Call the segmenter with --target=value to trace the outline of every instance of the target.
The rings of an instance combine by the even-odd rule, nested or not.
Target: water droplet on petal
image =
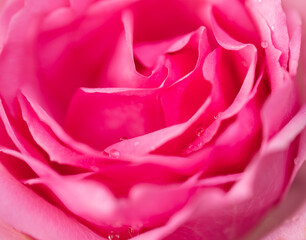
[[[128,228],[128,232],[130,236],[130,237],[134,237],[138,235],[139,235],[139,233],[135,228],[131,227]]]
[[[110,156],[108,152],[104,151],[102,152],[103,156],[108,157]]]
[[[139,142],[135,142],[134,145],[136,147],[141,143]]]
[[[115,149],[111,149],[109,152],[110,157],[118,159],[120,156],[120,152],[119,151]]]
[[[196,130],[196,134],[199,138],[202,134],[203,136],[204,130],[205,132],[204,128],[200,127],[201,128],[197,128]]]
[[[269,44],[268,42],[264,40],[264,41],[261,42],[261,47],[265,49],[266,48],[270,45]]]
[[[274,31],[275,27],[273,26],[271,26],[271,30]]]
[[[111,240],[119,240],[120,239],[120,235],[119,234],[115,234],[112,232],[108,235],[108,239]]]
[[[259,3],[263,2],[261,1],[263,0],[258,0]]]
[[[222,113],[220,112],[218,112],[217,115],[214,116],[215,121],[216,120],[221,117]]]
[[[129,139],[126,137],[122,137],[121,136],[120,141],[123,141]]]

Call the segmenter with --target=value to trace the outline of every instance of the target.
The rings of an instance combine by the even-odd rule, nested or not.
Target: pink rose
[[[257,226],[265,213],[279,202],[294,179],[306,156],[306,108],[297,79],[301,37],[301,21],[299,15],[287,7],[284,12],[280,0],[211,0],[207,1],[169,0],[90,0],[11,0],[5,2],[0,14],[0,137],[0,233],[3,237],[46,239],[133,239],[137,240],[178,239],[239,239]]]

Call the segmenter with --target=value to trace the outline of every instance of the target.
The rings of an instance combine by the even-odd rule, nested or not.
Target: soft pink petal
[[[134,155],[144,155],[148,153],[153,152],[164,144],[174,139],[183,137],[185,140],[183,139],[176,141],[177,148],[181,147],[185,144],[189,137],[185,136],[187,132],[190,132],[190,128],[192,131],[196,131],[195,126],[196,123],[203,114],[207,108],[210,103],[210,98],[204,102],[204,103],[198,110],[189,120],[184,123],[178,124],[168,127],[159,130],[148,134],[123,141],[110,146],[105,150],[115,149],[124,154]],[[135,156],[133,161],[137,161]]]
[[[286,13],[287,18],[288,28],[290,40],[290,44],[289,49],[290,47],[289,70],[290,73],[293,77],[297,75],[297,70],[300,57],[302,32],[302,21],[298,13],[292,10],[293,11],[287,11],[287,15]]]
[[[23,101],[23,104],[27,104],[27,107],[30,107],[37,115],[37,116],[42,123],[50,128],[57,138],[66,145],[77,152],[85,154],[89,156],[93,156],[100,157],[102,152],[97,151],[85,144],[83,144],[77,141],[70,136],[63,128],[63,127],[58,124],[43,108],[36,103],[30,98],[26,96],[25,95],[26,101]]]
[[[17,230],[25,233],[37,239],[48,239],[52,240],[65,239],[84,239],[89,240],[103,239],[78,222],[47,202],[17,181],[5,170],[0,163],[0,185],[1,193],[0,197],[1,201],[0,210],[0,217],[1,221],[11,226]]]
[[[18,150],[25,154],[37,157],[41,159],[43,159],[42,153],[38,150],[40,149],[35,148],[35,144],[30,140],[29,139],[26,133],[26,131],[22,132],[23,131],[19,131],[24,126],[20,126],[17,129],[18,125],[17,123],[14,127],[14,125],[12,120],[8,114],[7,113],[2,103],[1,98],[0,101],[0,118],[3,124],[6,134],[5,132],[4,138],[7,133],[7,137],[8,135],[10,139],[11,140],[4,144],[6,145],[12,143],[14,144],[14,148],[16,147]]]
[[[254,24],[252,21],[246,8],[245,9],[244,1],[234,0],[230,1],[224,0],[219,1],[213,1],[213,6],[210,12],[209,12],[212,26],[213,25],[213,21],[217,22],[220,27],[226,31],[231,37],[240,42],[253,44],[258,45],[260,44],[260,40]],[[239,13],[239,17],[237,17],[237,13]]]
[[[2,50],[2,48],[6,41],[9,28],[10,22],[12,18],[23,6],[23,1],[21,0],[10,1],[6,1],[2,0],[0,4],[1,4],[0,21],[0,46],[1,52]]]
[[[295,83],[292,79],[288,77],[284,83],[278,89],[271,93],[267,101],[264,105],[262,109],[262,117],[264,133],[264,138],[269,139],[281,129],[294,115],[298,109],[298,96],[296,87]]]
[[[25,8],[35,14],[45,14],[51,11],[64,6],[68,6],[68,0],[55,0],[51,1],[45,0],[38,1],[32,0],[24,0],[24,4]]]
[[[225,197],[219,195],[213,202],[209,201],[210,198],[204,194],[199,196],[199,205],[194,205],[195,212],[185,219],[185,224],[183,224],[172,234],[173,229],[169,229],[170,233],[168,239],[184,239],[187,235],[189,239],[201,239],[206,236],[209,239],[236,239],[244,234],[258,222],[268,208],[274,205],[280,198],[288,182],[288,162],[293,160],[290,154],[290,145],[286,144],[282,149],[275,152],[267,150],[266,152],[263,150],[261,154],[254,158],[251,164],[244,173],[244,176]],[[297,136],[300,132],[300,126],[294,130],[293,135]],[[278,136],[281,138],[290,144],[290,141],[286,141],[283,136]],[[301,123],[295,122],[297,125],[301,126]],[[262,172],[269,172],[269,174],[262,174]],[[161,230],[158,234],[164,234]]]
[[[165,88],[161,95],[161,101],[165,118],[166,124],[168,126],[186,121],[195,113],[204,102],[207,97],[209,96],[211,88],[210,84],[203,78],[203,74],[201,70],[201,67],[206,57],[210,50],[210,47],[207,38],[205,29],[201,28],[191,37],[189,43],[184,48],[177,52],[172,53],[168,58],[170,66],[170,78],[164,83],[171,86]],[[169,83],[170,79],[174,80],[174,84]],[[189,54],[190,50],[192,54]],[[183,69],[188,66],[185,70]]]
[[[0,237],[1,239],[10,240],[32,240],[33,238],[15,230],[15,229],[10,226],[5,224],[2,222],[0,222]]]
[[[68,132],[77,139],[86,143],[97,149],[102,150],[109,145],[119,141],[122,138],[130,138],[142,135],[164,127],[164,120],[160,102],[158,98],[159,90],[123,89],[105,89],[80,89],[71,101],[69,109],[66,118],[65,125]]]
[[[267,68],[269,73],[271,85],[272,90],[280,86],[284,81],[284,74],[282,68],[286,70],[288,61],[289,51],[289,38],[287,26],[286,17],[281,5],[281,0],[273,1],[266,1],[248,0],[246,2],[246,6],[256,25],[259,32],[261,36],[261,44],[265,49],[267,64]],[[274,11],[269,10],[274,8]]]
[[[31,105],[25,97],[20,97],[19,99],[22,115],[35,142],[49,155],[50,160],[63,164],[85,168],[90,170],[95,169],[100,169],[105,162],[109,162],[108,159],[108,155],[101,153],[101,156],[92,156],[81,153],[78,151],[70,148],[66,146],[61,140],[57,138],[52,128],[42,121],[34,111]]]

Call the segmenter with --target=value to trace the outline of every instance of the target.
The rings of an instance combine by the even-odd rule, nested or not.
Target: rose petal
[[[55,0],[51,1],[43,0],[39,1],[31,0],[24,0],[24,4],[25,8],[35,14],[46,14],[46,13],[61,7],[68,6],[68,0]]]
[[[13,227],[19,231],[23,232],[38,239],[52,239],[56,240],[59,239],[84,239],[88,240],[91,239],[103,239],[81,224],[65,214],[57,208],[47,202],[15,180],[0,164],[0,185],[1,193],[0,197],[1,201],[0,210],[0,220]]]
[[[51,161],[54,161],[63,164],[85,168],[91,170],[98,170],[102,167],[104,163],[109,162],[108,155],[101,153],[100,157],[89,155],[83,154],[73,149],[68,148],[55,134],[46,123],[42,122],[32,108],[30,102],[26,99],[27,98],[23,96],[19,98],[20,106],[23,118],[27,124],[32,137],[35,141],[49,156]],[[111,161],[114,162],[113,158]]]
[[[85,154],[85,155],[99,157],[101,156],[101,152],[97,151],[85,144],[79,142],[74,139],[68,134],[67,134],[61,126],[40,106],[27,96],[23,94],[25,97],[26,101],[23,101],[23,104],[25,104],[34,111],[37,116],[42,123],[49,128],[50,128],[57,138],[66,145],[70,148],[77,152]],[[20,101],[23,98],[19,98]]]
[[[284,81],[284,73],[283,69],[286,69],[287,67],[289,47],[289,39],[287,26],[286,21],[286,17],[282,8],[280,0],[274,1],[266,1],[248,0],[246,2],[246,6],[252,17],[256,25],[261,36],[262,44],[265,48],[267,63],[267,68],[269,73],[271,85],[272,90],[280,86]],[[274,9],[274,11],[270,11],[270,9]]]
[[[213,21],[217,23],[228,34],[237,41],[244,43],[250,43],[256,45],[260,45],[260,40],[256,28],[245,7],[244,2],[238,0],[234,0],[230,2],[225,0],[219,1],[213,1],[213,6],[209,14],[211,19],[212,28],[213,30]],[[237,17],[237,13],[239,13],[239,17]]]
[[[286,178],[288,162],[293,159],[288,155],[290,146],[287,144],[276,152],[264,151],[259,155],[254,158],[251,164],[246,170],[243,177],[226,196],[215,195],[214,202],[208,200],[212,198],[204,194],[199,196],[199,204],[189,206],[195,210],[188,215],[184,215],[184,219],[180,222],[181,226],[172,235],[173,228],[168,229],[169,239],[179,239],[183,236],[188,236],[188,239],[202,239],[204,236],[210,239],[236,239],[246,233],[246,231],[256,224],[265,211],[270,207],[277,202],[283,192],[284,188],[288,182],[288,178]],[[155,229],[156,239],[160,239],[166,233]],[[300,126],[294,130],[293,135],[297,136],[300,132]],[[279,138],[290,144],[291,142],[285,140],[286,136],[283,135],[274,137]],[[295,125],[300,125],[301,123],[294,121]],[[262,174],[262,172],[269,172],[269,174]],[[301,125],[305,126],[305,122]]]
[[[271,94],[262,109],[262,113],[263,129],[264,139],[269,139],[275,134],[293,117],[296,112],[298,108],[298,104],[296,84],[292,79],[288,77],[284,83],[283,81],[283,85],[273,92]]]
[[[66,118],[65,124],[67,131],[76,138],[100,150],[102,150],[109,145],[118,141],[123,137],[131,138],[151,132],[164,127],[164,121],[163,114],[158,97],[159,90],[123,89],[105,89],[80,89],[75,95],[71,102]],[[99,128],[96,126],[102,126]]]
[[[290,53],[289,62],[289,71],[292,77],[296,76],[300,54],[302,30],[302,21],[299,15],[294,11],[288,11],[286,14],[287,18],[289,35],[290,39],[290,47],[289,45],[290,50],[289,55]]]
[[[12,18],[23,6],[23,1],[21,0],[17,0],[13,1],[2,1],[1,4],[0,23],[0,47],[1,51],[4,44],[5,44],[9,28],[10,22]]]
[[[7,225],[2,222],[0,222],[0,235],[1,239],[12,240],[32,240],[34,239],[29,236],[26,236],[26,235],[19,232],[14,229],[10,226]]]
[[[190,10],[186,8],[183,2],[179,2],[172,0],[166,2],[161,0],[150,0],[145,2],[141,1],[134,5],[131,9],[134,15],[135,23],[134,27],[135,31],[134,35],[135,43],[144,42],[149,42],[166,39],[176,36],[188,33],[198,28],[201,24],[199,20]],[[158,12],[158,15],[155,14]]]
[[[123,141],[112,145],[107,148],[106,151],[112,149],[116,149],[120,152],[124,154],[130,155],[133,160],[132,155],[134,155],[134,161],[139,162],[135,156],[136,155],[144,155],[155,150],[160,147],[164,144],[183,135],[188,129],[192,127],[205,111],[210,102],[209,98],[188,121],[184,123],[178,124],[168,127],[159,130],[148,134]],[[176,143],[177,147],[179,147],[185,144],[185,141],[179,139]]]
[[[32,141],[28,139],[26,135],[26,131],[23,132],[17,131],[23,128],[20,125],[19,128],[18,128],[12,124],[11,120],[6,112],[1,100],[0,98],[0,119],[1,119],[6,132],[7,136],[9,136],[10,140],[5,144],[9,143],[8,144],[12,143],[15,145],[13,149],[16,147],[20,151],[25,154],[29,155],[34,156],[40,159],[43,159],[42,153],[36,148]]]

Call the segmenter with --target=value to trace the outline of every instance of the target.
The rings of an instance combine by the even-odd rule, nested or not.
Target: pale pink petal
[[[189,239],[201,239],[206,236],[209,239],[236,239],[242,236],[258,222],[263,215],[271,206],[275,205],[280,198],[288,182],[288,163],[294,159],[290,154],[290,141],[283,135],[274,137],[280,138],[288,143],[276,152],[265,151],[269,145],[269,142],[264,148],[261,154],[254,158],[250,166],[247,168],[241,181],[234,185],[233,189],[225,196],[220,195],[212,202],[209,197],[204,194],[199,196],[199,202],[193,206],[194,212],[189,216],[185,216],[185,224],[183,224],[172,234],[173,229],[169,227],[169,237],[165,239],[184,239],[185,236]],[[305,126],[305,122],[301,123],[294,121],[297,127],[292,134],[296,136],[300,133],[300,127]],[[165,234],[161,231],[156,230],[156,234]],[[269,172],[269,174],[261,174],[264,172]],[[155,235],[158,240],[159,235]]]
[[[298,13],[292,10],[293,11],[287,11],[287,22],[290,40],[290,50],[289,55],[290,53],[289,64],[289,70],[290,74],[294,77],[297,73],[298,63],[300,58],[302,30],[302,21]]]
[[[286,17],[281,5],[281,0],[274,1],[270,1],[246,0],[246,6],[256,25],[261,37],[261,45],[265,50],[267,63],[267,67],[269,74],[271,85],[272,90],[280,86],[284,81],[284,73],[283,69],[287,68],[288,59],[289,55],[289,38],[287,26]],[[269,10],[274,8],[274,11]]]
[[[10,22],[12,18],[23,6],[23,0],[17,0],[13,1],[1,1],[1,5],[0,22],[0,48],[2,52],[2,48],[6,41],[9,28]]]
[[[282,217],[284,214],[287,219],[269,233],[262,237],[263,240],[285,239],[288,240],[305,239],[306,237],[305,227],[306,217],[306,197],[304,193],[305,177],[300,177],[294,184],[300,184],[296,186],[293,184],[292,192],[288,193],[293,195],[295,190],[295,196],[288,196],[288,201],[285,203],[286,199],[284,199],[284,204],[280,203],[280,207],[284,208]],[[275,214],[271,216],[271,221],[278,222],[277,220],[281,218],[279,215]],[[296,207],[298,203],[298,208],[289,215],[290,211],[288,208]],[[305,167],[304,171],[300,173],[305,175]],[[252,240],[251,235],[248,239]],[[284,205],[286,203],[288,204],[288,206]]]
[[[267,101],[264,105],[262,109],[262,113],[263,129],[264,139],[269,139],[281,129],[294,115],[298,109],[298,96],[296,87],[295,83],[291,78],[287,78],[283,85],[276,90],[272,92]]]
[[[32,0],[24,0],[24,5],[26,9],[30,11],[34,14],[45,14],[51,11],[61,7],[68,6],[68,0],[55,0],[51,1],[45,0],[38,1]]]
[[[48,239],[52,240],[65,239],[87,240],[91,239],[94,240],[103,239],[103,238],[95,234],[90,230],[60,210],[44,200],[40,197],[17,181],[6,171],[0,163],[0,185],[1,193],[0,197],[1,201],[0,210],[0,218],[2,222],[9,225],[17,230],[37,239]]]
[[[10,240],[33,240],[33,238],[15,230],[15,229],[8,225],[7,225],[0,221],[0,237],[1,239]]]

